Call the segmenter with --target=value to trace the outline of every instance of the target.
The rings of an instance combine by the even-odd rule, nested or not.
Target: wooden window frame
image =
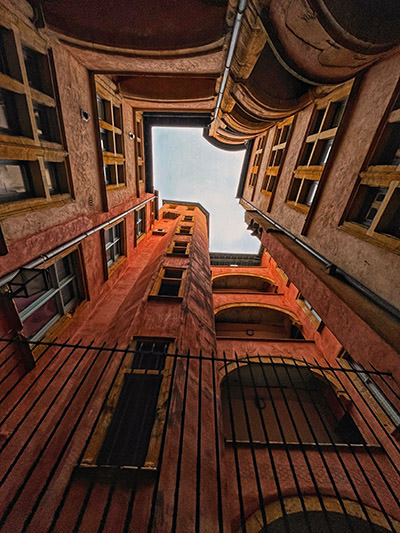
[[[250,171],[248,178],[248,188],[252,189],[256,188],[257,180],[263,157],[266,143],[268,134],[267,132],[257,138],[257,142],[253,151],[251,163],[249,166]]]
[[[126,259],[126,223],[125,218],[116,222],[105,227],[101,232],[101,236],[103,252],[103,264],[105,276],[106,280],[117,270]],[[121,225],[119,242],[121,243],[121,249],[119,257],[109,265],[107,263],[107,251],[105,237],[105,232],[118,225]],[[113,241],[112,245],[108,247],[110,248],[115,245],[117,241]]]
[[[175,234],[178,235],[192,235],[193,233],[193,225],[181,224],[180,223],[177,227]],[[184,232],[182,232],[182,228],[186,228],[190,228],[187,232],[186,229],[184,229]]]
[[[346,112],[347,104],[352,84],[346,83],[324,98],[320,99],[315,105],[300,152],[298,156],[297,165],[290,183],[286,199],[286,205],[304,214],[307,214],[312,204],[320,181],[334,147],[336,135],[338,131]],[[325,129],[323,127],[335,117],[335,104],[345,101],[344,106],[336,126]],[[332,141],[328,152],[325,156],[324,164],[315,164],[313,160],[315,156],[320,157],[324,150],[322,143]],[[307,155],[307,162],[303,164],[302,160]],[[313,131],[317,123],[318,125],[317,131]]]
[[[387,126],[394,123],[400,123],[400,83],[394,92],[386,113],[373,140],[371,147],[363,166],[363,170],[359,173],[356,183],[339,225],[341,229],[356,237],[394,253],[400,254],[400,238],[383,231],[385,222],[390,215],[391,210],[396,212],[396,207],[400,206],[400,165],[375,165],[373,159],[380,148],[383,135]],[[366,203],[362,198],[362,188],[367,195],[367,188],[382,188],[386,189],[383,200],[376,206],[378,207],[369,227],[356,220]]]
[[[7,73],[0,72],[0,89],[7,92],[16,104],[10,111],[18,123],[18,128],[0,132],[0,160],[9,161],[16,165],[25,163],[30,171],[32,186],[25,194],[0,203],[0,219],[21,214],[28,211],[58,206],[71,201],[74,197],[63,124],[52,52],[45,41],[35,32],[29,28],[21,34],[19,28],[7,10],[1,6],[1,31],[7,35],[7,56],[8,64]],[[25,62],[24,50],[28,50],[41,61],[40,80],[41,86],[33,85],[28,76],[28,68]],[[33,105],[40,105],[45,111],[52,138],[47,139],[40,135]],[[59,190],[52,192],[49,186],[45,166],[46,162],[58,164],[59,180]]]
[[[183,215],[181,221],[184,222],[193,222],[194,220],[194,216],[192,215]]]
[[[95,75],[96,107],[96,122],[99,133],[99,138],[100,142],[99,149],[101,159],[103,166],[103,171],[106,190],[109,191],[126,186],[125,152],[123,124],[122,99],[116,95],[116,88],[109,79],[108,81],[102,76]],[[105,102],[105,119],[100,116],[98,109],[98,100]],[[104,132],[108,135],[108,150],[103,150],[101,143],[101,137]],[[109,169],[109,183],[107,183],[106,169]]]
[[[187,257],[189,254],[191,243],[190,241],[183,241],[173,240],[170,244],[167,251],[167,255],[172,255],[176,256]],[[184,248],[184,251],[177,251],[177,248]]]
[[[301,308],[312,324],[317,330],[319,332],[323,328],[324,324],[322,319],[311,305],[303,296],[300,291],[296,297],[296,301],[300,308]]]
[[[172,373],[173,363],[173,357],[166,357],[164,367],[160,370],[134,368],[135,350],[140,342],[163,342],[168,343],[167,354],[174,354],[175,338],[153,337],[136,337],[129,350],[124,356],[121,366],[115,377],[113,385],[106,398],[92,434],[88,442],[81,461],[78,466],[81,473],[98,475],[104,472],[106,478],[110,481],[110,474],[121,475],[121,466],[104,465],[98,464],[98,458],[109,428],[123,388],[124,381],[126,374],[145,375],[158,375],[162,377],[155,413],[155,417],[148,445],[144,464],[139,466],[133,465],[127,465],[125,470],[127,474],[131,473],[135,475],[140,471],[154,472],[157,470],[158,460],[161,448],[161,437],[166,418],[167,401]]]
[[[151,299],[168,299],[174,301],[178,301],[182,300],[184,293],[186,282],[187,275],[187,271],[185,268],[170,266],[167,265],[160,268],[156,279],[150,292],[149,297]],[[167,295],[159,294],[163,284],[164,280],[171,281],[179,282],[179,289],[177,295]],[[168,270],[173,271],[177,271],[182,272],[181,277],[176,277],[176,278],[166,275]]]
[[[267,164],[260,190],[262,194],[266,196],[268,201],[267,211],[271,210],[273,200],[278,184],[279,179],[284,163],[293,131],[295,120],[295,114],[277,123],[274,133],[274,137]],[[282,135],[285,130],[286,127],[287,134],[284,140],[282,140]],[[280,153],[279,164],[276,164],[277,153]]]
[[[146,174],[145,162],[144,132],[143,117],[143,112],[135,110],[133,110],[134,116],[135,138],[135,149],[136,171],[138,186],[145,183],[145,172]]]

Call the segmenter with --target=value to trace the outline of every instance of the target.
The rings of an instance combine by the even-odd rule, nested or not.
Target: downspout
[[[223,75],[217,100],[216,107],[214,113],[214,119],[218,118],[218,115],[230,70],[231,64],[236,46],[237,41],[244,11],[246,7],[247,0],[239,0],[239,2],[237,10],[234,24],[230,43],[228,51]]]
[[[42,255],[28,263],[4,276],[0,278],[0,287],[9,282],[18,274],[21,268],[25,268],[30,269],[35,268],[53,257],[54,257],[70,247],[77,244],[91,235],[105,228],[111,224],[120,220],[132,212],[142,207],[155,197],[151,197],[132,208],[100,225],[93,228],[85,232],[65,243]]]

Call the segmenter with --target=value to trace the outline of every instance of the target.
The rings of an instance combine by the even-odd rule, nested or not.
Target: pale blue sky
[[[244,219],[244,211],[235,197],[245,151],[231,152],[216,148],[203,138],[201,128],[187,128],[153,127],[154,187],[159,190],[161,199],[167,199],[199,202],[210,212],[210,252],[258,253],[260,242],[247,231]]]

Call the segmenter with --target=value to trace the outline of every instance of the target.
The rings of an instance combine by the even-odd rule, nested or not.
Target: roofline
[[[210,215],[208,211],[198,202],[184,201],[167,199],[163,199],[162,201],[162,205],[169,204],[181,205],[186,206],[191,206],[199,208],[205,216],[207,221],[207,226],[208,236],[209,234],[209,223]]]

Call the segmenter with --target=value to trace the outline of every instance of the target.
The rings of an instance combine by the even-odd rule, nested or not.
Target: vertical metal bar
[[[367,484],[388,524],[392,532],[395,532],[392,522],[386,511],[386,510],[379,497],[371,481],[366,474],[363,467],[360,462],[357,453],[355,453],[351,446],[348,446]],[[382,479],[392,495],[396,503],[398,503],[397,497],[393,490],[393,489],[383,473],[375,458],[366,444],[361,444],[361,445],[366,453],[373,463],[380,475]],[[381,444],[380,440],[376,435],[375,431],[371,427],[369,423],[362,412],[359,408],[356,402],[352,402],[354,406],[366,425],[373,435],[376,440]],[[338,374],[328,361],[324,356],[324,358],[328,366],[333,371],[336,378],[343,388],[347,390],[343,383]],[[350,378],[350,381],[360,397],[362,397],[362,395],[354,384],[354,383]],[[339,397],[338,399],[343,409],[346,411],[346,409]],[[366,404],[376,420],[377,418],[368,405]],[[323,374],[325,378],[325,371],[322,370]],[[385,457],[389,457],[388,453]]]
[[[246,400],[242,379],[240,368],[239,361],[236,351],[234,353],[238,377],[239,386],[245,415],[246,426],[250,444],[250,451],[251,455],[257,490],[259,505],[264,528],[268,527],[267,526],[267,519],[265,510],[264,501],[260,477],[258,469],[257,459],[256,457],[252,435],[251,425]]]
[[[157,467],[156,476],[154,484],[150,514],[147,531],[150,533],[152,532],[157,500],[161,471],[164,455],[164,451],[169,420],[171,405],[172,393],[175,382],[175,377],[178,353],[176,349],[175,354],[167,357],[173,357],[173,363],[170,378],[165,417],[163,430],[162,432],[160,448]]]
[[[275,367],[275,363],[271,365],[276,379],[279,385],[279,388],[282,394],[286,409],[288,413],[293,427],[295,431],[296,436],[299,446],[301,450],[308,469],[321,509],[326,521],[328,528],[331,533],[334,533],[329,518],[315,475],[311,465],[305,448],[300,435],[292,413],[290,409],[284,387],[281,383],[280,379]]]
[[[313,533],[307,512],[303,494],[299,483],[292,457],[291,456],[286,438],[280,419],[279,413],[272,394],[265,371],[264,366],[267,364],[262,361],[260,354],[257,354],[266,388],[273,409],[275,420],[276,420],[283,444],[284,444],[284,448],[292,475],[303,512],[309,533]],[[288,520],[286,510],[285,508],[284,520],[289,531]]]
[[[327,472],[329,479],[348,526],[351,531],[354,531],[354,529],[339,491],[333,476],[331,472],[325,456],[308,416],[300,397],[290,375],[290,373],[285,365],[288,377],[292,387],[295,391],[297,399],[310,430],[326,472]],[[367,520],[368,520],[368,514],[367,514],[362,501],[359,496],[355,486],[339,453],[338,448],[326,423],[320,411],[318,401],[315,401],[310,392],[303,374],[301,370],[307,368],[308,372],[311,372],[308,366],[299,367],[297,360],[294,358],[294,365],[304,385],[304,389],[309,397],[318,414],[319,419],[323,426],[324,430],[327,435],[347,478],[350,483]],[[283,358],[282,363],[284,364]]]
[[[383,396],[387,396],[382,389],[382,388],[376,381],[376,375],[377,375],[383,380],[385,384],[390,390],[396,398],[400,400],[400,394],[396,391],[394,389],[390,383],[386,380],[386,376],[382,373],[383,374],[379,373],[372,363],[370,362],[369,364],[373,369],[375,372],[375,377],[374,377],[372,372],[366,371],[368,370],[365,371],[368,376],[368,377],[381,392]],[[380,402],[377,399],[378,403]],[[395,409],[394,405],[393,408]]]
[[[196,506],[195,529],[196,533],[200,533],[200,513],[201,493],[200,495],[201,487],[201,451],[202,429],[202,419],[201,421],[202,413],[202,352],[200,349],[199,358],[198,387],[198,409],[197,446],[196,475]]]
[[[225,374],[225,378],[227,386],[228,403],[229,411],[230,422],[232,433],[233,452],[234,456],[236,477],[238,489],[238,493],[240,512],[240,516],[242,531],[242,533],[246,533],[246,518],[244,509],[243,496],[241,484],[240,467],[237,447],[236,434],[233,411],[232,406],[232,402],[230,386],[229,379],[229,374],[227,370],[228,361],[227,360],[225,351],[223,351],[224,366]]]
[[[181,419],[180,430],[179,445],[177,463],[176,480],[175,484],[174,499],[174,504],[172,520],[172,524],[171,531],[175,532],[176,531],[179,501],[180,478],[181,472],[182,459],[184,440],[185,423],[186,411],[187,395],[189,372],[190,359],[189,356],[186,360],[186,368],[184,386],[183,396],[182,400]],[[190,355],[190,351],[188,349],[188,356]]]
[[[266,447],[271,465],[272,472],[276,487],[283,517],[285,530],[288,532],[290,531],[288,520],[283,498],[276,466],[272,451],[270,444],[270,440],[265,424],[264,417],[259,408],[258,410],[259,416],[263,431],[267,447]],[[246,357],[253,387],[258,401],[257,384],[253,373],[253,369],[254,361],[250,360],[248,353],[246,353]],[[260,362],[255,364],[261,366]]]
[[[212,358],[211,362],[212,366],[212,381],[213,393],[212,391],[213,399],[214,425],[215,443],[216,463],[217,485],[218,512],[219,532],[223,533],[223,510],[222,501],[221,478],[220,452],[219,439],[219,432],[217,400],[216,375],[215,360],[215,355],[212,351]]]

